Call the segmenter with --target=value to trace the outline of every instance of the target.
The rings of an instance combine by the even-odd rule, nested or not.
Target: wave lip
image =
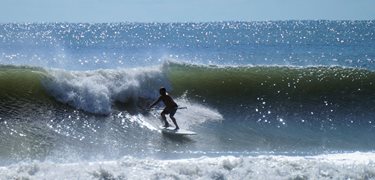
[[[168,87],[168,82],[163,72],[156,68],[140,68],[138,69],[103,70],[88,71],[80,72],[60,70],[53,70],[49,71],[49,78],[44,80],[43,83],[47,91],[59,101],[70,105],[78,109],[97,114],[111,114],[113,103],[117,101],[126,103],[130,101],[137,101],[138,97],[147,98],[154,97],[157,90],[161,85]]]
[[[21,66],[14,66],[2,65],[0,68],[0,84],[2,88],[0,90],[0,99],[7,102],[3,107],[10,106],[9,103],[15,104],[20,103],[34,104],[50,102],[67,104],[77,109],[96,114],[110,114],[112,111],[112,107],[115,102],[130,103],[135,102],[140,98],[144,98],[148,99],[156,97],[160,86],[164,86],[170,89],[170,85],[165,74],[160,67],[152,67],[128,69],[81,71],[71,71],[59,69],[47,69],[35,67]]]

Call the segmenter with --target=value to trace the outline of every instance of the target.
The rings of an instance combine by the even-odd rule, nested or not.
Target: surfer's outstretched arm
[[[162,100],[162,99],[161,95],[157,100],[150,105],[149,108],[150,109],[157,104]]]

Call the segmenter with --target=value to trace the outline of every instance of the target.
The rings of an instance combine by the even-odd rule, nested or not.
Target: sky
[[[87,22],[91,23],[110,22],[200,22],[223,21],[257,21],[280,20],[375,20],[375,0],[0,0],[0,23],[20,22]]]

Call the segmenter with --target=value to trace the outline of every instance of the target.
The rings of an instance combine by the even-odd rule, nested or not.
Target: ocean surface
[[[105,23],[101,24],[63,23],[0,24],[0,179],[375,179],[375,21],[272,21],[268,22],[159,23]],[[158,96],[158,89],[165,86],[179,106],[188,108],[178,110],[175,116],[180,128],[198,132],[193,136],[170,136],[162,134],[158,128],[161,124],[159,116],[163,103],[152,111],[145,110]]]

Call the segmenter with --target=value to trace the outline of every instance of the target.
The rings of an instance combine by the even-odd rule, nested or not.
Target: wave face
[[[152,67],[111,70],[75,71],[9,66],[4,66],[1,77],[2,84],[8,88],[2,89],[1,117],[6,131],[17,133],[22,137],[28,137],[27,133],[34,133],[34,130],[29,130],[28,124],[32,122],[39,128],[47,131],[45,135],[47,139],[56,134],[76,138],[93,144],[103,133],[94,134],[104,125],[97,120],[114,121],[107,127],[111,132],[121,126],[126,134],[153,133],[159,125],[157,110],[150,114],[144,110],[158,95],[158,88],[162,85],[168,88],[180,106],[187,106],[188,110],[179,110],[177,116],[182,127],[199,127],[205,136],[202,141],[218,141],[209,145],[202,143],[190,151],[202,150],[206,153],[220,152],[225,154],[228,147],[232,151],[251,153],[272,151],[282,153],[313,154],[325,151],[352,151],[372,149],[373,121],[375,102],[374,72],[369,70],[334,66],[301,67],[285,66],[210,66],[169,61],[160,66]],[[132,134],[123,145],[130,146],[144,140],[144,136],[137,137]],[[108,147],[114,146],[120,141],[118,135],[109,138],[115,142]],[[130,153],[136,153],[140,147],[130,148]],[[67,144],[75,149],[73,141],[68,141]],[[230,143],[234,140],[237,142],[227,147],[224,143]],[[37,137],[31,141],[40,141]],[[140,127],[134,129],[134,124]],[[221,122],[220,125],[213,122]],[[43,143],[53,143],[48,141]]]
[[[34,110],[38,110],[38,107],[32,106],[39,103],[49,103],[50,101],[49,97],[45,90],[41,84],[41,80],[47,73],[43,69],[39,68],[24,67],[8,66],[0,66],[0,83],[1,87],[0,92],[0,114],[3,116],[13,116],[12,112],[16,110],[29,111],[32,109]]]
[[[270,103],[282,105],[289,104],[298,104],[302,107],[313,105],[323,105],[329,107],[353,107],[369,109],[374,101],[374,94],[375,86],[373,82],[375,78],[375,73],[369,70],[334,66],[327,67],[323,66],[310,67],[276,66],[212,66],[182,63],[174,61],[169,61],[160,66],[145,68],[85,71],[47,70],[39,68],[8,66],[3,66],[1,75],[2,95],[3,102],[8,99],[12,100],[17,98],[21,101],[27,100],[31,103],[39,103],[34,101],[50,101],[52,97],[57,101],[94,114],[110,114],[113,106],[116,102],[127,103],[131,102],[134,107],[139,107],[138,100],[151,100],[158,96],[158,87],[164,86],[176,95],[203,102],[219,107],[230,105],[246,108],[250,105],[259,103],[266,104]]]
[[[358,101],[365,103],[373,101],[375,72],[364,69],[348,68],[337,66],[296,67],[290,66],[210,66],[186,64],[171,63],[169,67],[170,70],[169,75],[175,90],[181,92],[185,90],[192,94],[195,94],[208,99],[214,99],[221,101],[233,100],[233,103],[240,103],[237,101],[245,101],[242,103],[253,101],[257,98],[270,98],[274,101],[300,101],[303,103],[312,103],[316,100],[324,100],[341,101],[343,104]]]
[[[351,177],[358,178],[370,178],[374,175],[369,167],[366,172],[359,170],[367,165],[372,166],[371,162],[357,161],[357,157],[372,157],[375,146],[373,142],[375,106],[375,68],[374,64],[375,34],[374,21],[282,21],[276,22],[162,23],[75,24],[63,23],[39,24],[0,24],[0,166],[0,177],[48,178],[55,174],[62,178],[80,177],[87,178],[140,178],[133,174],[124,175],[128,165],[136,169],[147,178],[183,178],[244,179],[255,176],[261,177],[271,168],[274,178],[310,178],[315,179]],[[179,106],[188,108],[178,110],[175,116],[181,128],[197,132],[198,136],[184,137],[164,136],[158,129],[161,104],[152,111],[145,110],[158,96],[158,89],[162,86],[166,87]],[[63,174],[64,170],[87,168],[85,172],[77,170],[72,176]],[[158,173],[150,167],[172,169],[171,173]],[[343,167],[342,162],[359,168],[353,171]],[[284,174],[292,169],[296,173],[289,176]],[[19,177],[16,172],[23,173]]]

